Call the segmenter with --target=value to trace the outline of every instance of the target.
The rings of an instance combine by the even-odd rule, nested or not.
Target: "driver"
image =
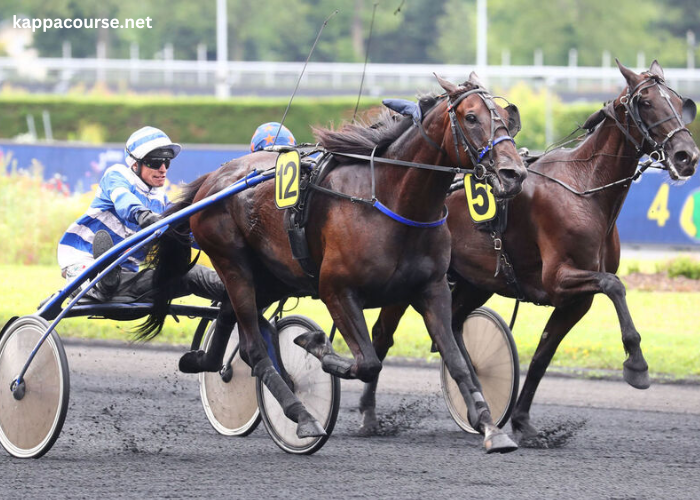
[[[101,255],[115,244],[157,221],[168,204],[168,199],[163,189],[170,164],[181,151],[181,146],[175,143],[160,129],[148,126],[135,131],[125,144],[126,165],[116,164],[108,168],[101,179],[95,197],[86,213],[69,227],[59,242],[57,256],[62,275],[69,282],[75,279]],[[145,298],[151,289],[152,273],[147,271],[138,274],[139,266],[145,261],[147,250],[143,248],[136,252],[119,266],[109,273],[88,292],[88,296],[99,301],[108,301],[116,296],[125,301],[133,301]],[[175,286],[177,296],[194,295],[217,301],[227,300],[226,289],[214,270],[201,265],[195,265]]]
[[[269,122],[258,126],[251,139],[250,146],[251,152],[259,151],[267,146],[278,145],[288,145],[292,146],[296,145],[296,141],[290,130],[285,126],[277,122]]]

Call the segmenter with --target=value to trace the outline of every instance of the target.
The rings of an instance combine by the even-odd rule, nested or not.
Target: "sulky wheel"
[[[35,347],[49,327],[48,322],[39,316],[26,316],[18,319],[11,324],[0,340],[0,443],[10,455],[20,458],[37,458],[49,451],[60,434],[68,408],[69,396],[69,372],[67,358],[58,334],[54,330],[42,344],[24,376],[18,390],[13,392],[14,383]]]
[[[267,388],[258,379],[257,386],[258,401],[265,427],[276,444],[286,452],[294,454],[311,454],[319,450],[325,443],[331,434],[337,418],[340,402],[340,380],[323,371],[319,360],[293,342],[296,337],[309,331],[322,330],[315,322],[302,316],[286,316],[278,321],[276,325],[282,364],[291,382],[294,393],[310,413],[325,428],[326,436],[306,438],[298,438],[296,434],[297,425],[285,416],[280,405]]]
[[[519,366],[517,349],[509,327],[496,312],[488,308],[482,307],[472,312],[465,321],[462,330],[462,342],[457,341],[461,349],[466,348],[482,387],[484,397],[488,405],[495,424],[502,428],[506,423],[514,407],[519,387]],[[471,433],[478,433],[469,423],[466,405],[457,385],[443,362],[441,368],[441,378],[443,393],[449,412],[460,428]]]
[[[255,379],[251,374],[251,369],[241,358],[238,350],[239,344],[239,335],[237,325],[233,331],[229,340],[224,357],[224,364],[231,360],[230,366],[225,365],[219,372],[204,372],[200,374],[200,395],[205,412],[211,424],[218,433],[228,436],[246,436],[255,430],[260,421],[260,413],[257,405]],[[202,343],[204,351],[209,349],[217,322],[213,321],[206,333]]]

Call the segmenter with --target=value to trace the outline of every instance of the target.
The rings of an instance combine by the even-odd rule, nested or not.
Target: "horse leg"
[[[245,272],[241,273],[230,271],[225,274],[225,282],[238,321],[240,340],[240,350],[242,359],[252,367],[253,374],[261,380],[280,404],[286,417],[298,424],[296,433],[299,438],[325,436],[326,432],[320,424],[306,409],[289,387],[275,368],[267,352],[267,346],[260,331],[259,316],[256,306],[255,295],[255,290],[252,284],[252,277]]]
[[[462,355],[457,344],[451,328],[451,297],[446,278],[427,286],[421,295],[412,305],[423,317],[429,333],[444,360],[450,374],[455,381],[467,405],[470,424],[484,435],[484,446],[487,453],[498,452],[507,452],[516,450],[517,446],[506,434],[494,424],[487,404],[480,390],[475,382],[474,370],[468,366],[470,360]]]
[[[451,293],[452,301],[452,331],[456,341],[462,334],[463,325],[469,315],[476,309],[484,304],[494,293],[479,289],[464,280],[458,279],[453,288]],[[476,387],[482,392],[482,388],[472,363],[468,358],[467,364]]]
[[[562,266],[556,274],[560,279],[555,278],[552,296],[555,300],[555,306],[564,305],[570,300],[588,294],[604,293],[614,304],[620,324],[624,349],[628,356],[623,365],[623,375],[626,382],[636,388],[645,389],[650,385],[647,365],[640,346],[641,338],[634,325],[625,298],[626,292],[624,286],[618,277],[612,273],[589,271]]]
[[[531,425],[529,412],[538,386],[546,371],[559,345],[565,336],[586,313],[590,309],[593,298],[587,297],[570,305],[555,308],[548,321],[532,359],[521,391],[511,417],[511,424],[513,431],[524,439],[532,439],[537,437],[539,431]]]
[[[201,350],[187,352],[179,359],[179,370],[184,373],[216,372],[222,368],[223,360],[227,344],[233,329],[236,323],[236,318],[231,304],[227,298],[222,304],[217,316],[216,324],[211,343],[207,351]]]
[[[623,364],[623,377],[628,384],[638,389],[647,389],[650,385],[648,366],[644,358],[640,345],[641,337],[634,325],[626,300],[626,291],[622,282],[616,275],[609,273],[599,273],[601,290],[608,296],[615,306],[621,328],[623,346],[628,357]]]
[[[366,383],[375,380],[382,367],[381,363],[372,345],[360,302],[352,291],[345,289],[338,290],[321,287],[319,293],[332,318],[354,356],[354,360],[349,359],[338,356],[333,350],[330,342],[323,332],[311,332],[296,337],[295,342],[320,360],[324,371],[341,378],[350,379],[359,379]]]
[[[398,326],[400,320],[403,316],[409,304],[403,304],[386,307],[381,310],[378,318],[372,329],[372,343],[379,360],[383,361],[394,342],[393,336]],[[363,417],[363,421],[359,432],[366,434],[372,434],[377,432],[379,425],[376,415],[376,391],[378,384],[378,376],[372,381],[365,383],[363,391],[359,403],[359,409]]]

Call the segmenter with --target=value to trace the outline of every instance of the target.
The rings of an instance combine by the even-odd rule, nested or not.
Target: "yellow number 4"
[[[668,209],[669,185],[665,183],[662,183],[657,193],[648,210],[647,215],[648,220],[657,220],[658,226],[663,227],[670,217],[670,213]]]

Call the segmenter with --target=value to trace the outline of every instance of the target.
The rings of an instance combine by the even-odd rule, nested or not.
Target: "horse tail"
[[[191,260],[190,221],[188,217],[171,224],[167,231],[152,245],[149,255],[146,272],[152,269],[153,273],[152,288],[153,308],[145,322],[137,327],[136,336],[138,340],[150,340],[160,333],[167,317],[170,305],[175,296],[176,284],[191,268]],[[184,187],[181,196],[178,201],[170,205],[162,215],[166,217],[186,208],[192,204],[196,195],[210,174],[206,174]]]

